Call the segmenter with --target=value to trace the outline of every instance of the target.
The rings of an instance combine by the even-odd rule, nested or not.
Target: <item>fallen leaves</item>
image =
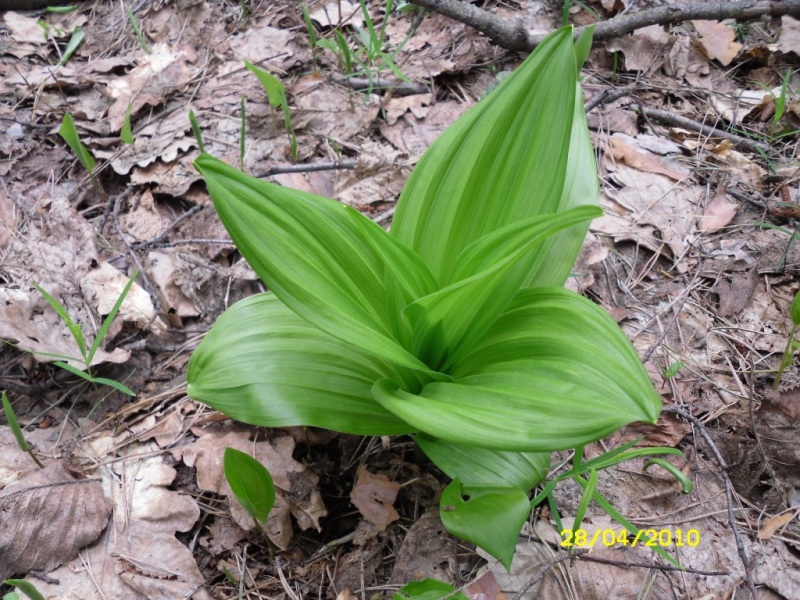
[[[108,525],[111,507],[105,497],[99,480],[85,478],[78,464],[70,464],[62,459],[49,464],[43,469],[33,471],[0,491],[0,512],[4,516],[0,520],[0,580],[31,571],[48,572],[61,564],[72,560],[82,548],[94,542]]]
[[[358,470],[356,483],[351,492],[351,501],[366,520],[375,525],[378,531],[383,531],[391,523],[399,519],[399,516],[393,505],[401,485],[396,482],[392,482],[383,474],[373,474],[368,471],[365,466],[361,465]]]

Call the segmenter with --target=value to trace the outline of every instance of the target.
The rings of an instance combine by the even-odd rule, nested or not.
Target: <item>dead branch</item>
[[[656,120],[665,124],[693,131],[707,137],[714,137],[726,139],[732,142],[738,146],[750,152],[756,152],[760,151],[769,152],[773,149],[767,144],[749,139],[679,115],[668,111],[649,108],[644,106],[640,106],[641,113],[648,118]]]
[[[749,555],[737,525],[734,512],[732,492],[734,489],[728,473],[730,467],[725,460],[701,420],[689,412],[677,406],[671,406],[663,408],[662,413],[671,413],[693,424],[697,429],[701,437],[706,443],[721,468],[726,499],[728,522],[734,536],[738,554],[745,570],[745,582],[753,599],[757,600],[752,570],[755,562]]]
[[[728,2],[699,2],[678,4],[647,9],[634,14],[622,15],[598,23],[594,35],[594,40],[603,40],[621,36],[649,25],[677,23],[689,20],[716,20],[733,19],[750,20],[765,16],[777,17],[785,15],[800,17],[800,0],[739,0]],[[483,33],[499,46],[514,51],[531,51],[544,39],[544,35],[528,32],[521,20],[503,18],[460,0],[409,0],[413,3],[461,22]],[[575,29],[575,36],[579,35],[584,28]]]

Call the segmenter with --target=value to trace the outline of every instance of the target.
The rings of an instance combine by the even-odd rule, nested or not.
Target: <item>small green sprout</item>
[[[428,578],[423,580],[409,583],[393,594],[393,600],[437,600],[445,598],[449,600],[467,600],[467,596],[456,588],[449,584],[435,579]]]
[[[134,139],[131,126],[131,118],[132,102],[129,100],[124,117],[123,124],[120,133],[120,138],[124,143],[129,145],[133,145],[135,140]]]
[[[781,361],[773,385],[773,391],[778,389],[784,372],[792,363],[794,359],[794,352],[800,347],[800,343],[795,340],[795,336],[800,325],[800,289],[796,294],[791,305],[790,312],[790,316],[792,320],[792,327],[787,337],[787,341]]]
[[[44,468],[43,464],[33,452],[31,448],[25,439],[22,430],[17,421],[13,408],[6,395],[5,390],[2,393],[2,404],[4,412],[10,428],[21,450],[29,454],[39,468]]]
[[[38,353],[44,356],[62,359],[53,362],[53,364],[91,383],[109,386],[131,397],[136,395],[132,390],[120,382],[106,378],[94,376],[91,371],[91,364],[114,319],[119,311],[138,274],[138,269],[128,282],[98,331],[93,344],[87,349],[85,337],[81,328],[72,318],[64,307],[58,300],[37,284],[32,284],[56,312],[67,326],[82,356],[76,357],[45,353]],[[64,360],[83,363],[84,369],[75,367]]]
[[[145,53],[151,52],[147,43],[141,30],[135,15],[129,5],[125,5],[126,14],[133,29],[138,42],[139,42],[140,46]]]
[[[77,49],[80,44],[85,40],[85,31],[81,28],[75,28],[72,33],[70,39],[61,59],[58,64],[61,66],[65,65]]]
[[[291,121],[291,117],[284,87],[280,80],[268,72],[256,66],[249,61],[245,61],[245,65],[248,70],[255,74],[267,94],[270,106],[274,108],[281,108],[283,112],[285,128],[289,138],[292,158],[293,161],[297,160],[297,154],[298,150],[296,136],[292,128]]]
[[[668,380],[674,378],[678,373],[685,365],[684,361],[679,360],[672,363],[666,368],[662,371],[665,379]]]

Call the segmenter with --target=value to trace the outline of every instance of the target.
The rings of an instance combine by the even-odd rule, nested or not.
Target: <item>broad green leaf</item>
[[[335,201],[262,181],[241,172],[204,153],[194,163],[204,178],[217,212],[236,245],[253,269],[277,296],[296,313],[329,334],[384,358],[409,367],[427,370],[425,366],[392,338],[392,322],[387,309],[384,256],[377,253],[364,226],[360,226],[353,210]]]
[[[574,115],[577,76],[571,28],[564,28],[548,37],[523,64],[496,89],[449,128],[429,147],[412,172],[398,202],[391,233],[417,253],[439,279],[450,272],[462,250],[484,235],[509,224],[531,217],[556,212],[563,190]]]
[[[415,332],[413,352],[432,368],[446,370],[477,341],[511,302],[521,286],[529,269],[530,253],[542,240],[564,228],[601,215],[603,211],[597,207],[578,207],[560,213],[527,219],[488,234],[468,247],[458,258],[454,270],[455,276],[463,279],[406,307],[404,313]]]
[[[579,206],[600,206],[600,190],[594,151],[589,134],[580,86],[576,84],[575,102],[567,168],[568,174],[557,209],[563,211]],[[589,228],[589,223],[582,223],[573,226],[545,240],[537,251],[531,269],[524,287],[543,286],[563,286],[572,269]]]
[[[269,292],[250,297],[235,304],[223,314],[192,355],[187,372],[189,396],[205,403],[236,420],[256,425],[273,427],[302,425],[323,427],[343,432],[367,435],[391,435],[413,432],[414,428],[384,409],[372,399],[370,390],[374,381],[384,377],[401,381],[410,388],[416,385],[413,376],[370,354],[326,334],[297,316]]]
[[[599,307],[581,296],[560,288],[538,288],[521,291],[509,308],[490,329],[474,350],[452,369],[453,382],[429,382],[419,394],[409,393],[390,380],[379,381],[373,388],[373,394],[380,404],[419,430],[435,437],[459,443],[501,450],[542,452],[572,448],[603,438],[622,426],[635,421],[655,422],[661,409],[661,402],[632,346],[615,322]]]
[[[225,477],[237,499],[245,510],[259,523],[265,523],[275,501],[275,487],[271,475],[265,466],[251,456],[234,448],[229,447],[224,451],[223,469]]]
[[[576,60],[576,64],[578,71],[582,68],[591,50],[594,32],[596,28],[596,24],[593,24],[583,29],[583,30],[579,36],[575,41],[574,45]]]
[[[451,534],[475,544],[499,560],[509,571],[519,534],[530,513],[529,499],[525,491],[511,487],[492,487],[464,486],[459,480],[455,480],[443,491],[440,503],[440,516],[444,525]]]
[[[466,486],[507,486],[530,490],[540,483],[545,477],[550,464],[550,453],[529,453],[500,451],[443,441],[423,434],[417,434],[414,438],[423,451],[439,469],[453,479],[458,479]]]
[[[424,580],[410,583],[405,586],[393,594],[393,600],[438,600],[442,599],[455,600],[468,600],[468,597],[451,585],[435,579],[428,578]]]
[[[26,595],[31,600],[45,600],[45,598],[31,582],[25,580],[15,579],[8,579],[3,582],[6,585],[14,586]]]

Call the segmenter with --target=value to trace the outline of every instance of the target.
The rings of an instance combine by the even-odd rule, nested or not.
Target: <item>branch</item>
[[[734,19],[751,20],[766,15],[773,17],[788,15],[800,17],[800,0],[738,0],[729,2],[702,2],[678,4],[647,9],[633,14],[623,15],[598,23],[594,35],[594,40],[602,40],[621,36],[648,25],[675,23],[690,20],[715,20]],[[528,32],[521,20],[503,18],[460,0],[410,0],[410,2],[461,22],[485,34],[497,45],[513,51],[532,51],[546,35]],[[575,28],[575,36],[579,35],[584,28]]]

